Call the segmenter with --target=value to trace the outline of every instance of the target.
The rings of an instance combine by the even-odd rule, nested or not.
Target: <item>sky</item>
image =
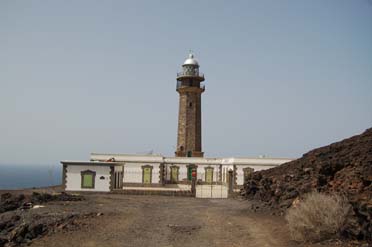
[[[206,90],[202,96],[202,127],[203,149],[206,157],[255,157],[260,155],[296,158],[310,150],[361,133],[372,125],[372,0],[328,0],[300,1],[296,0],[218,1],[93,1],[34,1],[2,0],[0,4],[0,164],[56,164],[61,160],[88,160],[91,152],[129,153],[136,154],[151,152],[173,157],[176,144],[178,105],[178,95],[176,91],[176,75],[191,49],[194,53],[206,78]]]

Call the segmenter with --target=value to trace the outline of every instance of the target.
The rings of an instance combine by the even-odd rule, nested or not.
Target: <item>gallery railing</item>
[[[176,88],[177,90],[181,88],[188,87],[194,87],[196,86],[182,85],[182,81],[177,81]],[[199,87],[201,89],[204,91],[205,90],[205,86],[202,82]]]
[[[204,78],[204,74],[200,72],[196,71],[182,71],[177,73],[177,77],[192,76],[196,76]]]

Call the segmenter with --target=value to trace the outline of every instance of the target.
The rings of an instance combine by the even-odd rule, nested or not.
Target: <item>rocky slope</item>
[[[5,246],[18,246],[22,244],[28,244],[34,239],[44,235],[50,232],[68,229],[76,225],[80,218],[85,217],[89,217],[95,214],[87,214],[85,215],[67,211],[58,212],[52,208],[40,211],[42,208],[49,207],[48,203],[51,202],[59,203],[64,202],[80,201],[84,199],[82,196],[72,195],[65,193],[56,194],[38,193],[35,192],[31,194],[21,194],[3,193],[0,197],[0,247]]]
[[[336,192],[345,195],[351,203],[353,209],[348,218],[343,231],[344,235],[351,238],[372,240],[372,234],[372,127],[360,135],[355,136],[333,144],[313,150],[305,154],[301,158],[272,169],[256,172],[252,174],[245,184],[242,195],[257,202],[254,209],[259,209],[266,208],[282,214],[296,201],[300,200],[302,195],[308,192],[315,190],[328,193]]]

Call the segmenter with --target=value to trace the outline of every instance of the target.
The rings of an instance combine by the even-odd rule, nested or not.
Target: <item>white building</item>
[[[196,170],[196,176],[197,184],[227,184],[229,179],[228,172],[232,171],[233,183],[235,188],[241,187],[244,182],[244,178],[248,176],[251,172],[271,168],[290,161],[292,159],[274,158],[214,158],[192,157],[165,157],[158,155],[140,155],[112,154],[92,153],[89,161],[62,161],[63,167],[63,184],[66,191],[98,191],[105,192],[124,189],[147,188],[171,188],[175,186],[178,188],[190,188],[192,168]]]

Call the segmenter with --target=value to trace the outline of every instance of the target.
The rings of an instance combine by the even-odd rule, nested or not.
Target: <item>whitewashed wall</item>
[[[153,167],[152,172],[152,183],[159,183],[159,174],[160,170],[159,167],[160,163],[125,163],[124,168],[124,173],[123,182],[126,183],[142,183],[142,166],[147,165],[149,165]]]
[[[269,169],[274,167],[276,166],[263,166],[245,165],[237,165],[236,168],[237,168],[236,173],[237,171],[237,185],[243,185],[244,183],[244,173],[243,169],[247,167],[248,167],[252,168],[254,172],[257,171]]]
[[[123,166],[114,166],[114,171],[117,172],[122,172],[123,170]]]
[[[92,165],[88,166],[84,165],[67,165],[66,182],[66,191],[110,191],[110,167],[108,166],[103,166],[95,165],[97,166]],[[93,189],[81,188],[81,172],[86,170],[90,170],[96,172],[95,181],[95,188]],[[100,178],[102,175],[104,178],[102,181]]]
[[[197,181],[200,180],[205,181],[205,174],[204,174],[205,172],[204,165],[198,165],[197,168]]]
[[[179,172],[179,181],[183,181],[188,179],[187,174],[188,171],[186,170],[188,170],[186,165],[182,164],[180,165],[176,165],[180,167]]]

